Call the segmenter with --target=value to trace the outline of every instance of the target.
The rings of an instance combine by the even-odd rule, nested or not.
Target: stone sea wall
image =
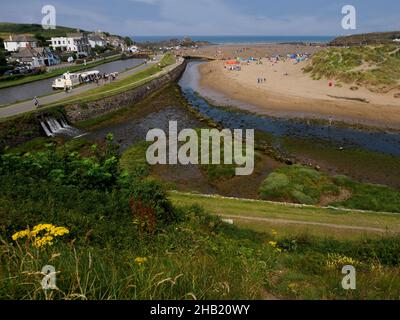
[[[73,123],[90,119],[109,113],[134,104],[139,102],[160,89],[170,82],[175,81],[182,75],[186,67],[186,62],[184,62],[165,74],[143,85],[131,90],[119,94],[104,98],[91,102],[80,104],[81,103],[68,105],[64,107],[67,118],[71,123]]]

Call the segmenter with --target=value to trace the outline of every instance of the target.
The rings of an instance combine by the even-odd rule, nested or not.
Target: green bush
[[[274,200],[295,202],[305,204],[315,204],[319,202],[322,195],[328,194],[339,195],[340,190],[326,175],[313,169],[297,165],[280,168],[272,173],[265,179],[260,188],[260,194],[262,198]]]

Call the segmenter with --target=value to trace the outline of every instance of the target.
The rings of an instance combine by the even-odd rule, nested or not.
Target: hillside
[[[400,39],[400,31],[395,31],[391,32],[382,32],[362,34],[356,34],[354,35],[337,37],[328,44],[331,46],[354,46],[363,45],[382,44],[386,44],[393,43],[393,39]]]
[[[40,24],[20,24],[14,23],[0,22],[0,37],[4,39],[10,34],[29,34],[33,36],[37,35],[41,38],[47,39],[53,37],[60,36],[64,36],[70,32],[76,32],[77,28],[72,28],[60,26],[53,30],[54,29],[44,30]]]

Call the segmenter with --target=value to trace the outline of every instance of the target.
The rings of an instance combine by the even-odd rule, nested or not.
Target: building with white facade
[[[95,48],[96,46],[103,47],[107,45],[107,42],[103,38],[96,34],[92,34],[88,36],[88,40],[91,47],[91,48]]]
[[[24,48],[29,47],[33,48],[37,47],[37,43],[36,39],[30,36],[22,35],[10,35],[9,38],[4,40],[4,47],[6,51],[13,52],[17,52],[20,48]]]
[[[87,55],[90,51],[90,46],[88,38],[84,33],[76,32],[78,33],[73,33],[69,34],[65,37],[52,37],[50,46],[55,50],[74,52],[80,54]]]

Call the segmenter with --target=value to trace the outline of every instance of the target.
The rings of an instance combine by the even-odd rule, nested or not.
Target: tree
[[[125,37],[124,40],[127,46],[132,46],[134,44],[133,40],[129,37]]]
[[[47,45],[47,38],[45,37],[40,33],[36,33],[34,37],[37,39],[38,46],[41,47],[46,47]]]
[[[0,52],[0,66],[5,66],[7,65],[7,61],[4,53],[1,49]]]

